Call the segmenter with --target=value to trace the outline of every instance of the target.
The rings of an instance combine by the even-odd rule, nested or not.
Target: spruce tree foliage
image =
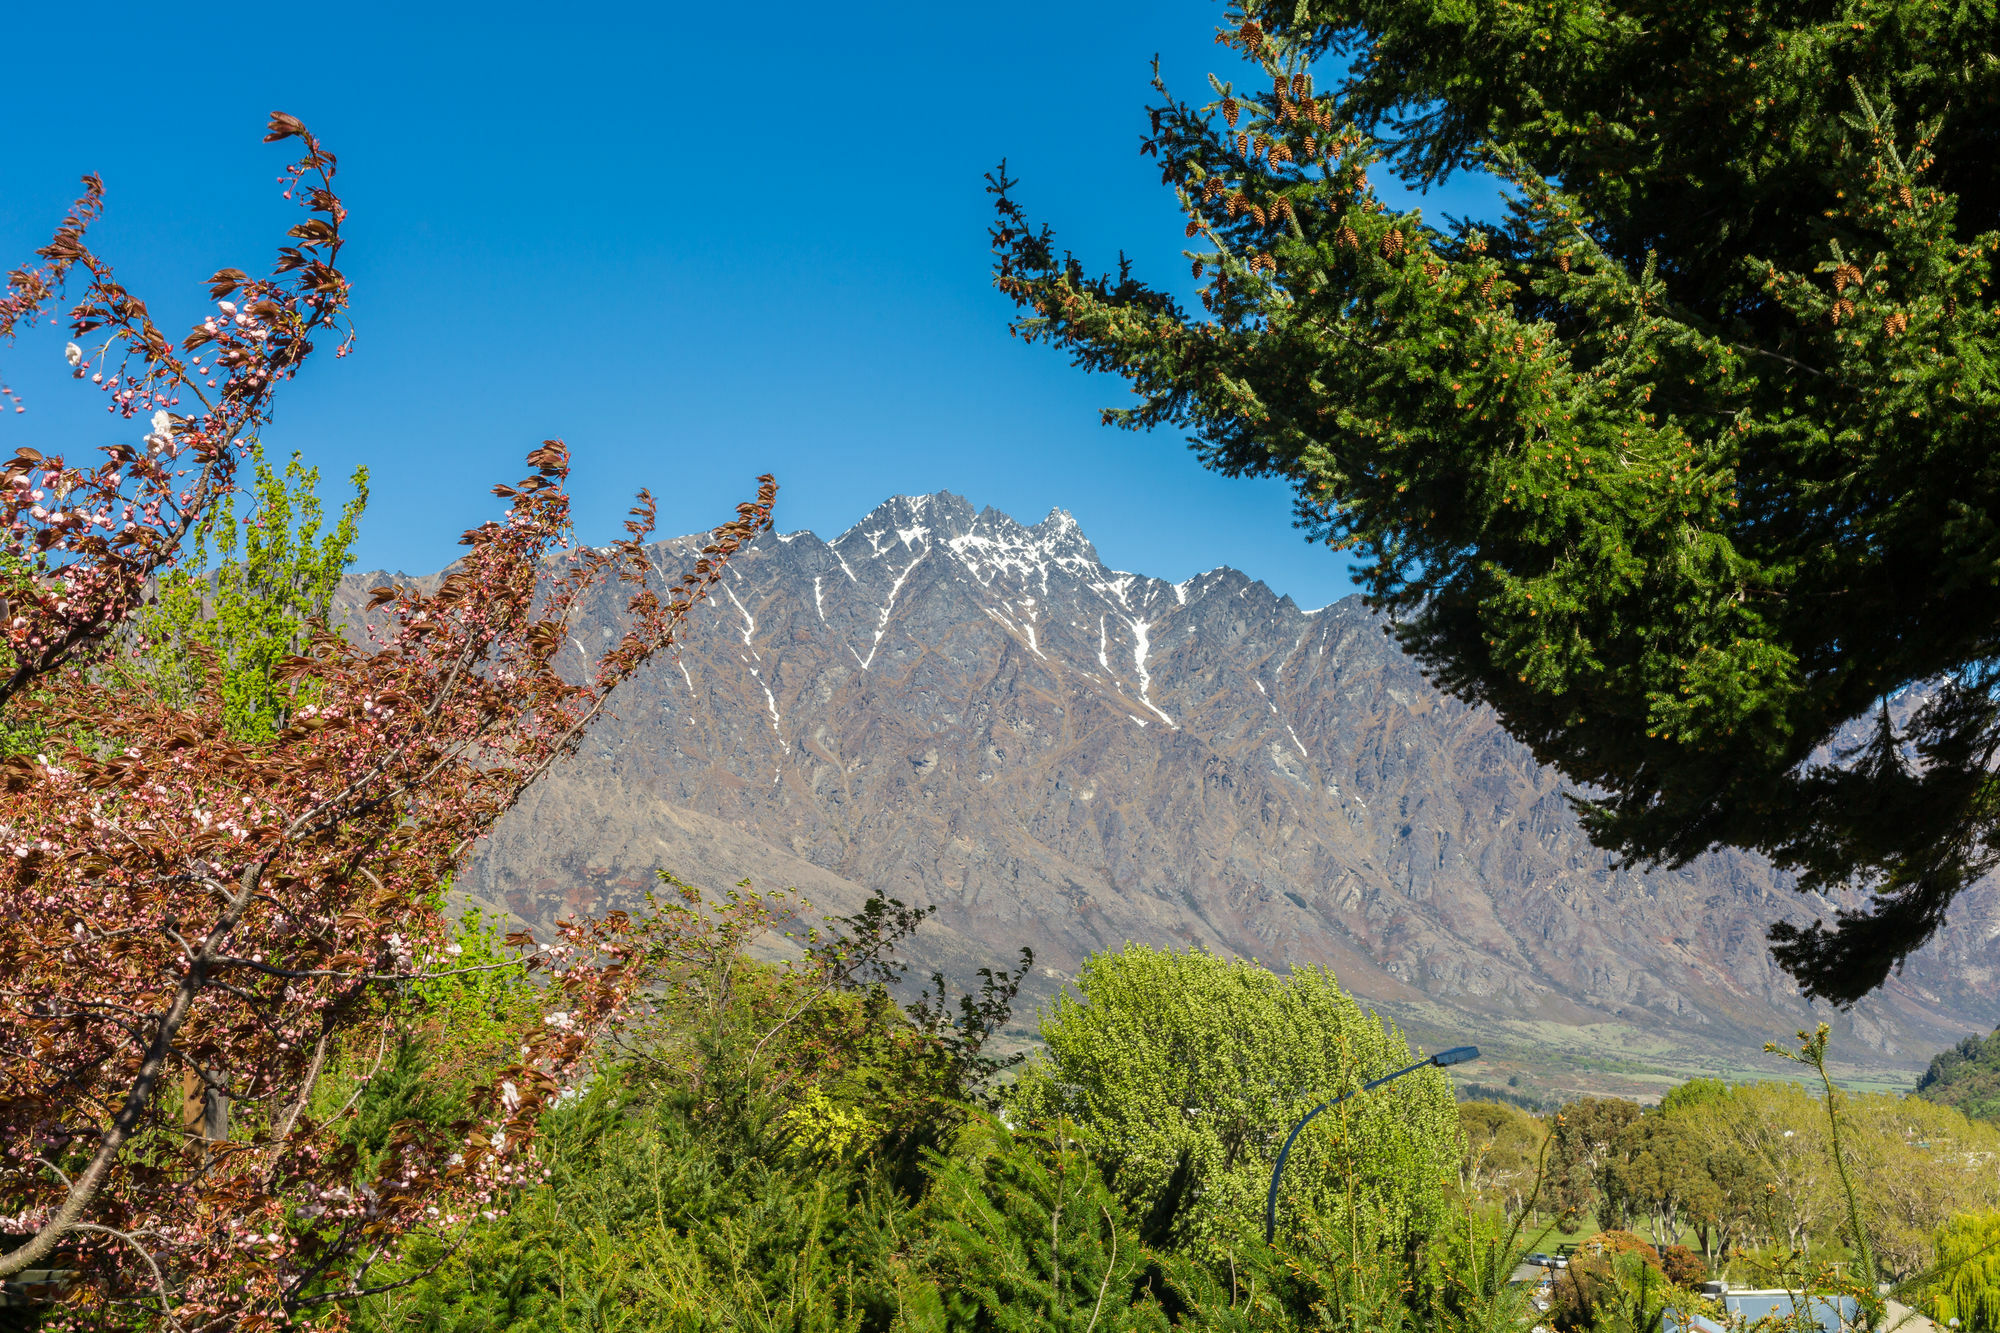
[[[1098,1166],[1065,1125],[1057,1124],[1039,1136],[1012,1136],[995,1124],[987,1128],[991,1139],[956,1158],[937,1157],[927,1209],[936,1220],[943,1307],[935,1326],[1012,1332],[1018,1330],[1165,1329],[1169,1323],[1163,1297],[1176,1312],[1216,1303],[1210,1290],[1184,1295],[1172,1290],[1167,1270],[1143,1241],[1143,1229],[1106,1184]],[[1225,1297],[1215,1327],[1239,1326]],[[1184,1286],[1200,1272],[1183,1262],[1171,1265]]]
[[[1868,889],[1866,904],[1807,930],[1773,927],[1776,956],[1812,996],[1852,1003],[1934,933],[1956,894],[2000,856],[2000,454],[1992,253],[2000,246],[2000,21],[1989,1],[1841,0],[1808,9],[1743,0],[1240,0],[1218,37],[1249,59],[1253,82],[1185,101],[1162,91],[1145,144],[1183,207],[1200,311],[1121,267],[1095,278],[1028,217],[1003,169],[995,178],[997,285],[1024,310],[1014,331],[1130,381],[1139,403],[1104,415],[1125,427],[1183,426],[1214,469],[1289,479],[1307,532],[1357,555],[1366,593],[1439,686],[1493,707],[1508,730],[1591,795],[1581,806],[1592,838],[1634,862],[1680,864],[1719,844],[1761,850],[1811,890]],[[1492,227],[1387,207],[1369,177],[1386,170],[1421,188],[1458,171],[1490,171],[1512,192],[1506,220]]]
[[[233,507],[218,505],[196,530],[191,563],[166,573],[137,627],[143,647],[136,670],[170,699],[191,697],[207,672],[220,671],[227,727],[232,735],[245,740],[270,739],[303,702],[295,693],[311,685],[281,678],[280,663],[302,651],[312,626],[325,623],[339,579],[352,560],[352,549],[368,496],[366,468],[357,468],[350,481],[355,493],[328,527],[318,493],[319,471],[293,454],[281,471],[270,464],[258,443],[245,448],[254,469],[248,507],[240,516]]]

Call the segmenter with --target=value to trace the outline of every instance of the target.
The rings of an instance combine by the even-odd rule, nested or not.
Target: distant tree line
[[[1827,1114],[1821,1101],[1793,1082],[1731,1084],[1697,1078],[1669,1092],[1655,1108],[1613,1098],[1585,1097],[1541,1117],[1498,1103],[1463,1103],[1459,1112],[1467,1143],[1459,1181],[1467,1192],[1513,1213],[1525,1212],[1567,1232],[1589,1224],[1603,1230],[1638,1230],[1663,1244],[1686,1243],[1718,1270],[1732,1265],[1748,1279],[1777,1252],[1848,1251],[1852,1246],[1841,1187],[1831,1163]],[[1935,1259],[1937,1230],[1954,1216],[2000,1206],[2000,1129],[1925,1099],[1884,1094],[1843,1094],[1839,1099],[1846,1159],[1854,1174],[1870,1248],[1886,1279],[1904,1279],[1923,1270]]]

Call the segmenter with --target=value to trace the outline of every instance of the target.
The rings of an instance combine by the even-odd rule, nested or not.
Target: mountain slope
[[[1915,1095],[1940,1104],[1955,1107],[1971,1117],[2000,1121],[2000,1031],[1983,1037],[1972,1035],[1934,1057],[1916,1084]]]
[[[1721,853],[1675,873],[1617,870],[1581,834],[1557,779],[1500,731],[1490,714],[1434,692],[1357,598],[1309,612],[1228,568],[1179,584],[1108,570],[1067,513],[1029,527],[948,494],[893,498],[829,544],[809,533],[766,536],[734,565],[679,656],[634,681],[576,760],[538,785],[478,853],[462,887],[533,922],[630,903],[658,865],[717,884],[749,876],[843,908],[872,887],[940,909],[926,950],[957,972],[1034,945],[1039,995],[1051,993],[1090,951],[1133,941],[1200,944],[1284,965],[1327,963],[1350,988],[1426,1035],[1478,1040],[1539,1083],[1643,1090],[1657,1073],[1756,1069],[1761,1045],[1817,1018],[1765,953],[1764,927],[1826,911],[1752,857]],[[1951,930],[1881,993],[1834,1021],[1856,1073],[1905,1084],[1927,1053],[2000,1017],[1985,941],[2000,925],[1991,890],[1963,899]],[[621,632],[619,602],[608,596],[575,628],[577,644]],[[684,538],[655,548],[663,575],[694,557]]]

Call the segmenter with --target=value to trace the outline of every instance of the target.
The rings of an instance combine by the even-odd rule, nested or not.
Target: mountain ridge
[[[919,961],[964,970],[1033,944],[1041,961],[1030,993],[1044,1001],[1091,951],[1124,943],[1197,944],[1286,966],[1325,962],[1357,993],[1422,1034],[1478,1033],[1535,1081],[1634,1091],[1684,1071],[1758,1073],[1761,1042],[1829,1017],[1858,1076],[1906,1083],[1932,1051],[2000,1018],[2000,990],[1978,937],[2000,927],[1990,889],[1969,896],[1948,932],[1877,996],[1845,1014],[1811,1007],[1767,957],[1763,928],[1835,906],[1799,895],[1758,859],[1724,851],[1681,871],[1620,871],[1582,836],[1558,780],[1501,731],[1489,712],[1435,692],[1356,596],[1310,610],[1227,566],[1178,582],[1107,568],[1073,516],[1058,507],[1034,526],[945,492],[889,498],[831,541],[806,531],[760,537],[696,616],[678,655],[631,681],[577,758],[548,776],[493,833],[460,881],[467,892],[542,927],[558,912],[630,906],[657,864],[712,883],[734,882],[751,862],[843,909],[873,888],[939,908]],[[621,631],[622,602],[608,592],[572,627],[574,648]],[[693,560],[698,536],[648,548],[663,578]]]

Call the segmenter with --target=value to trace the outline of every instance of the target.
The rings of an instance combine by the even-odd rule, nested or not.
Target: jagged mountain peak
[[[1030,529],[1039,544],[1047,550],[1051,559],[1100,567],[1101,562],[1093,544],[1084,533],[1073,516],[1066,510],[1056,507],[1039,523]]]
[[[851,579],[863,576],[855,560],[884,561],[899,569],[936,551],[950,554],[981,586],[1011,588],[1044,596],[1057,588],[1052,579],[1109,599],[1125,614],[1137,610],[1130,598],[1138,594],[1154,602],[1168,597],[1177,605],[1219,589],[1236,596],[1296,608],[1292,598],[1230,566],[1218,566],[1175,584],[1150,576],[1109,568],[1075,516],[1065,508],[1053,506],[1042,520],[1030,526],[992,505],[976,508],[964,497],[948,490],[926,495],[893,495],[875,506],[866,516],[824,544],[838,556]],[[802,530],[777,537],[787,545],[814,535]]]
[[[977,512],[965,498],[949,491],[941,491],[927,495],[897,494],[884,499],[857,522],[832,540],[831,545],[839,545],[861,535],[889,528],[920,527],[949,534],[962,531],[976,520]]]
[[[1029,526],[990,506],[977,510],[963,497],[945,490],[929,495],[898,495],[888,498],[828,544],[844,555],[854,549],[871,558],[903,551],[919,553],[942,544],[975,568],[983,562],[1018,565],[1056,563],[1088,567],[1102,566],[1094,546],[1068,511],[1055,507],[1042,522]]]
[[[544,926],[563,912],[633,905],[658,866],[713,883],[799,884],[830,908],[870,888],[936,907],[973,966],[1003,961],[1031,943],[1041,966],[1028,994],[1045,1001],[1089,952],[1133,940],[1236,952],[1278,965],[1329,963],[1353,990],[1430,1034],[1543,1051],[1614,1039],[1679,1074],[1744,1069],[1768,1037],[1818,1020],[1767,956],[1764,927],[1821,911],[1755,858],[1725,854],[1670,873],[1622,870],[1588,842],[1563,798],[1565,784],[1504,733],[1490,713],[1434,692],[1357,596],[1312,612],[1226,565],[1177,583],[1107,568],[1072,514],[1058,507],[1033,526],[946,491],[890,497],[829,543],[802,532],[755,543],[691,622],[677,655],[631,682],[581,754],[531,793],[460,882],[467,891]],[[1834,1020],[1850,1058],[1895,1068],[2000,1015],[2000,978],[1982,941],[2000,926],[1993,893],[1969,896],[1948,931],[1880,995]],[[578,645],[617,639],[624,600],[610,595],[577,630]],[[668,578],[698,558],[698,540],[650,548]]]

